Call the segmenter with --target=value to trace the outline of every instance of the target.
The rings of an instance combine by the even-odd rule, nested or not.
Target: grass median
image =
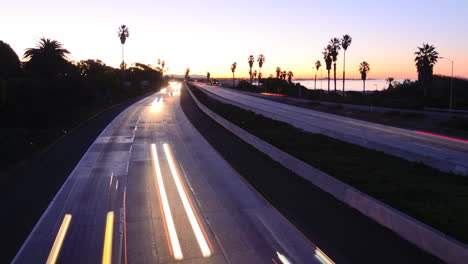
[[[420,163],[412,162],[380,152],[338,140],[319,134],[309,133],[283,122],[273,120],[229,104],[222,103],[208,96],[200,90],[190,85],[191,90],[203,104],[221,116],[254,135],[301,160],[319,169],[373,197],[455,238],[464,243],[468,243],[468,182],[468,178],[440,171]]]

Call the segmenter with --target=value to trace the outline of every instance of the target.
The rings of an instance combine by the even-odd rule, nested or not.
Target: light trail
[[[47,264],[52,264],[56,263],[59,254],[65,237],[69,226],[71,221],[72,215],[70,214],[66,214],[63,220],[58,233],[54,242],[46,263]]]
[[[444,136],[421,131],[414,131],[415,133],[419,133],[421,134],[433,136],[446,139],[458,141],[466,143],[468,143],[468,141],[466,140],[464,140],[456,138]]]
[[[201,224],[198,217],[187,194],[185,188],[182,183],[181,178],[177,171],[172,153],[168,144],[164,144],[163,146],[170,168],[172,174],[180,197],[185,210],[193,230],[201,251],[204,258],[211,256],[211,251],[208,240],[205,236],[206,233],[202,230]]]
[[[114,213],[115,212],[111,211],[107,213],[106,224],[104,240],[103,253],[102,260],[102,264],[111,264],[112,262],[112,245],[113,233],[114,217]]]
[[[179,241],[175,227],[170,208],[166,192],[162,175],[158,158],[158,156],[155,144],[151,144],[152,159],[155,171],[157,186],[158,191],[162,205],[162,209],[165,221],[164,221],[167,232],[169,236],[169,240],[174,257],[177,260],[182,260],[183,256]]]

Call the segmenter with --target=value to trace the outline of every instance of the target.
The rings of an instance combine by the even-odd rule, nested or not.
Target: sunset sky
[[[21,58],[26,48],[34,46],[41,36],[58,40],[72,53],[71,60],[100,59],[112,66],[118,66],[121,61],[121,45],[116,33],[120,24],[126,24],[130,29],[130,37],[125,45],[126,63],[138,62],[155,65],[158,58],[165,59],[170,74],[181,74],[190,66],[191,73],[205,75],[208,70],[214,76],[231,76],[230,65],[234,62],[238,63],[237,76],[246,76],[248,71],[247,57],[251,54],[256,56],[262,52],[266,57],[263,72],[268,76],[278,66],[294,72],[296,78],[308,78],[314,75],[313,65],[319,58],[324,65],[321,52],[331,38],[348,34],[352,36],[353,42],[347,53],[347,77],[359,79],[358,64],[365,59],[371,66],[370,78],[415,78],[414,54],[416,47],[426,43],[434,44],[441,55],[455,60],[455,75],[468,78],[468,1],[452,0],[396,0],[392,1],[366,0],[357,1],[341,0],[333,1],[293,0],[289,1],[263,0],[254,1],[246,0],[229,1],[211,0],[188,1],[176,0],[167,1],[149,0],[121,1],[117,0],[91,1],[20,0],[16,1],[4,1],[0,10],[0,39],[11,45]],[[435,68],[435,73],[450,75],[450,62],[441,59]],[[343,64],[342,51],[339,56],[338,71],[341,75]]]

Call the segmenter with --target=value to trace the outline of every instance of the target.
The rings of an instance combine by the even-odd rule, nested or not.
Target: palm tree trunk
[[[346,49],[344,52],[344,57],[343,72],[343,97],[345,94],[345,79],[346,81],[345,76],[345,71],[346,55]]]
[[[235,75],[233,71],[233,89],[235,86]]]
[[[334,63],[334,86],[335,94],[337,90],[336,81],[336,63]]]
[[[328,94],[330,91],[330,70],[326,70],[328,71]]]
[[[126,69],[125,68],[124,57],[124,44],[122,44],[122,70]]]
[[[365,80],[363,80],[363,94],[365,94]]]
[[[317,71],[316,71],[314,85],[314,90],[316,90],[316,81],[317,75]]]

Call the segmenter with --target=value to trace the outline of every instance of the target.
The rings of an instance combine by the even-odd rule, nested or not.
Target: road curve
[[[448,172],[452,171],[462,175],[468,175],[468,142],[394,127],[369,122],[321,112],[268,100],[227,89],[207,85],[200,83],[192,83],[210,94],[224,101],[280,121],[288,123],[296,127],[315,133],[320,133],[341,140],[378,150],[413,161],[422,162],[429,166]]]
[[[173,84],[172,88],[165,89],[134,104],[112,121],[91,146],[70,175],[17,254],[12,263],[247,263],[333,263],[241,179],[231,167],[222,159],[189,122],[182,111],[179,102],[179,85]]]

